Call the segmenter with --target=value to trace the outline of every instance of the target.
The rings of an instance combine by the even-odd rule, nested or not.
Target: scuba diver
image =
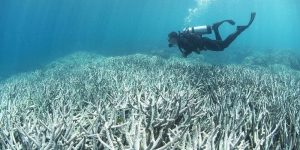
[[[235,25],[235,22],[232,20],[224,20],[216,23],[211,26],[205,25],[206,26],[201,26],[191,27],[183,29],[183,32],[172,32],[168,34],[168,37],[169,47],[173,47],[173,46],[177,45],[182,54],[183,57],[186,57],[193,52],[197,53],[198,54],[203,50],[222,51],[230,45],[236,38],[239,35],[252,24],[256,14],[257,13],[253,12],[252,11],[250,20],[248,24],[243,26],[237,26],[237,28],[235,32],[231,34],[224,40],[222,40],[222,39],[219,32],[219,26],[224,23],[226,22],[232,25]],[[203,34],[211,34],[213,30],[216,40],[212,40],[212,39],[206,37],[202,37]]]

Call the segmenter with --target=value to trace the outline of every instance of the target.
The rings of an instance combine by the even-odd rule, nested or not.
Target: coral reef
[[[213,64],[239,64],[243,62],[245,58],[246,58],[253,55],[254,54],[253,49],[248,48],[250,49],[233,48],[229,48],[231,49],[226,49],[226,50],[222,52],[216,51],[207,51],[203,52],[205,59],[206,62]]]
[[[231,65],[221,66],[192,63],[186,60],[176,58],[164,59],[156,56],[136,55],[117,57],[103,57],[92,54],[82,53],[77,53],[48,65],[45,69],[19,75],[11,78],[0,84],[0,149],[148,149],[286,149],[299,149],[300,141],[300,87],[300,79],[297,75],[285,73],[274,73],[265,68],[237,65]]]
[[[285,66],[292,69],[300,71],[300,57],[299,53],[291,50],[268,50],[258,53],[256,53],[245,58],[243,62],[245,64],[256,65],[265,67],[269,67],[275,64],[275,65],[278,64]]]

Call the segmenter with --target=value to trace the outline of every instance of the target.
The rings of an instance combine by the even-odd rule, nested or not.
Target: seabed
[[[274,149],[300,149],[300,138],[299,133],[300,125],[300,78],[299,71],[281,65],[265,66],[256,66],[248,63],[237,65],[213,65],[174,57],[164,58],[157,56],[140,54],[115,57],[105,57],[90,53],[79,52],[53,62],[40,70],[14,76],[0,83],[0,149],[150,149]]]

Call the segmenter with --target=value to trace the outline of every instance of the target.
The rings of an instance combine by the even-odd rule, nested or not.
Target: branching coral
[[[11,78],[0,85],[0,149],[7,149],[150,149],[277,149],[299,149],[300,141],[299,131],[300,125],[300,82],[299,77],[287,74],[274,74],[260,68],[251,68],[237,65],[219,66],[202,65],[175,59],[166,60],[161,58],[138,55],[105,58],[94,55],[78,54],[60,60],[50,65],[45,69]]]
[[[267,50],[265,51],[251,55],[245,58],[244,62],[243,62],[244,64],[257,65],[267,67],[277,64],[279,64],[298,71],[300,70],[300,64],[299,53],[291,50]]]

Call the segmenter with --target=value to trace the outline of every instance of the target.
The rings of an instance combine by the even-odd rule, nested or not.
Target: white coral
[[[242,149],[299,148],[299,122],[300,82],[299,77],[287,74],[275,74],[259,68],[250,68],[236,65],[222,66],[198,65],[194,63],[179,61],[173,58],[168,60],[144,55],[136,55],[104,58],[93,54],[76,54],[53,63],[46,69],[13,77],[0,85],[0,149],[176,149]]]

